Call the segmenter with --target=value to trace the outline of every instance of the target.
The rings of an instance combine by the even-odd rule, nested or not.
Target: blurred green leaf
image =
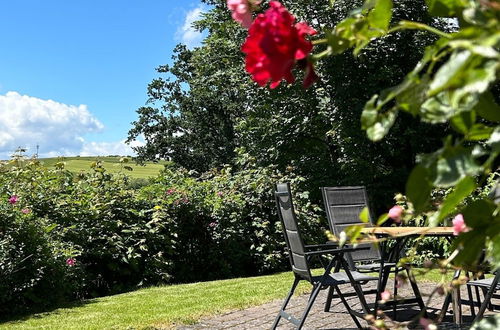
[[[417,213],[424,210],[430,197],[430,195],[432,188],[430,181],[430,173],[425,167],[421,165],[417,165],[411,172],[406,184],[406,194],[412,203]]]
[[[451,214],[459,204],[475,190],[476,186],[475,180],[471,177],[465,177],[458,183],[452,193],[447,196],[441,205],[438,211],[430,218],[429,222],[431,226],[437,226],[440,222]]]
[[[466,222],[467,226],[471,227],[475,229],[487,226],[492,224],[493,218],[493,212],[495,211],[496,207],[495,203],[488,199],[480,199],[482,200],[477,200],[466,206],[461,212]]]
[[[467,134],[474,124],[476,120],[476,113],[473,111],[465,111],[467,112],[462,112],[452,117],[450,121],[453,128],[464,135]]]
[[[490,121],[495,122],[500,122],[500,106],[495,100],[491,92],[486,92],[481,95],[474,109],[480,116]]]
[[[369,223],[370,221],[369,211],[368,207],[364,207],[359,215],[359,219],[363,222],[365,223]]]
[[[375,6],[372,11],[368,15],[368,20],[371,26],[383,30],[387,30],[391,21],[393,4],[391,0],[377,0]]]
[[[466,176],[473,176],[479,173],[481,166],[477,165],[472,153],[472,149],[458,146],[458,147],[446,147],[439,156],[436,165],[436,177],[433,184],[438,187],[450,187],[458,183],[463,178]]]
[[[466,135],[465,138],[470,141],[479,141],[489,139],[494,129],[493,127],[489,127],[483,124],[475,124]]]
[[[425,0],[429,8],[429,13],[434,16],[450,17],[456,14],[456,12],[462,4],[462,0]]]

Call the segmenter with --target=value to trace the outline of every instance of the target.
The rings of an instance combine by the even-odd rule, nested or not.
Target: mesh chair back
[[[293,272],[300,277],[311,282],[312,282],[312,279],[309,266],[305,254],[304,244],[299,229],[297,225],[297,221],[293,205],[290,187],[289,183],[277,183],[275,194],[279,217],[281,221],[287,247],[289,251],[289,257]]]
[[[350,187],[325,187],[321,188],[330,230],[337,236],[347,227],[357,224],[363,224],[366,226],[372,226],[372,219],[370,214],[370,220],[368,224],[364,223],[360,220],[359,216],[364,207],[368,207],[368,200],[365,187],[361,186],[354,186]],[[373,244],[360,244],[360,246],[369,246],[368,250],[361,250],[353,252],[348,255],[348,260],[352,267],[353,262],[364,261],[373,261],[382,259],[379,249]]]

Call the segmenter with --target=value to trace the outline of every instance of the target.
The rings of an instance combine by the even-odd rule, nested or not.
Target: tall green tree
[[[282,171],[293,166],[296,172],[308,178],[308,183],[315,193],[319,185],[366,184],[378,201],[394,192],[403,190],[405,179],[413,165],[417,154],[430,151],[439,143],[447,127],[437,130],[422,123],[407,125],[411,117],[400,117],[388,137],[377,144],[371,143],[360,129],[359,119],[367,98],[382,88],[392,86],[411,70],[423,53],[424,47],[435,40],[435,36],[425,33],[408,31],[391,35],[366,48],[356,58],[345,54],[319,62],[320,81],[306,91],[300,86],[281,86],[275,90],[259,89],[244,72],[244,56],[239,50],[248,32],[232,21],[223,0],[206,0],[211,8],[195,26],[208,32],[208,36],[201,47],[191,50],[182,46],[176,47],[173,66],[162,66],[157,69],[166,77],[154,80],[147,88],[152,105],[138,109],[139,118],[129,133],[129,141],[143,134],[147,145],[136,149],[141,160],[168,157],[186,168],[203,171],[226,164],[242,164],[245,158],[260,166],[275,164]],[[307,20],[317,30],[324,26],[333,26],[362,3],[343,0],[330,7],[328,1],[288,0],[283,2],[297,17],[297,21]],[[396,3],[394,19],[410,19],[436,25],[443,23],[428,16],[424,0],[404,0]]]

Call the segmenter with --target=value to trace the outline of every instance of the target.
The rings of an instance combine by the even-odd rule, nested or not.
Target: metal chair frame
[[[271,329],[276,329],[282,318],[294,324],[298,329],[302,328],[311,309],[320,291],[329,288],[334,289],[356,325],[359,329],[363,328],[358,320],[371,312],[365,299],[361,288],[360,283],[379,279],[355,271],[351,271],[349,265],[343,257],[344,253],[353,252],[364,248],[356,248],[348,247],[340,248],[334,244],[314,245],[304,245],[294,210],[289,183],[278,183],[275,194],[279,218],[281,222],[290,262],[294,276],[294,282],[277,315]],[[300,280],[307,280],[313,287],[307,305],[299,320],[285,311]],[[339,287],[342,284],[351,284],[361,304],[362,312],[355,311],[349,305]],[[332,257],[321,276],[312,276],[309,265],[312,257],[328,255]],[[345,272],[340,272],[341,268]]]
[[[322,187],[321,189],[329,226],[331,231],[338,236],[342,232],[344,228],[351,225],[362,224],[366,226],[372,226],[373,218],[369,211],[369,223],[363,223],[359,218],[360,211],[365,207],[370,209],[366,190],[364,186],[343,186],[341,187]],[[384,254],[378,247],[373,244],[369,244],[368,250],[345,254],[351,270],[379,272],[380,281],[378,289],[374,291],[367,291],[365,294],[377,293],[376,301],[380,299],[380,292],[386,288],[390,273],[394,273],[396,277],[399,271],[405,269],[409,278],[413,278],[409,267],[397,267],[396,262],[384,262]],[[412,279],[410,282],[415,295],[415,299],[406,299],[405,302],[417,302],[420,308],[425,311],[425,306],[418,287]],[[325,311],[329,310],[331,304],[331,300],[336,297],[330,289],[325,307]],[[396,305],[397,301],[387,302],[387,305],[393,304],[394,317],[396,314]],[[393,291],[395,297],[397,294],[397,284],[395,280]],[[340,200],[336,201],[333,200],[332,195]],[[336,214],[336,207],[341,211]],[[369,262],[369,264],[359,264],[362,262]]]

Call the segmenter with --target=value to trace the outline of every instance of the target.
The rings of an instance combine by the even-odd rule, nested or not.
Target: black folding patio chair
[[[330,231],[338,237],[347,227],[358,224],[362,224],[365,226],[373,226],[371,213],[368,211],[370,223],[365,223],[361,221],[360,216],[361,211],[369,205],[366,190],[364,186],[345,186],[341,187],[322,187],[321,189]],[[378,246],[374,244],[369,243],[358,245],[367,248],[353,252],[347,253],[345,255],[351,270],[355,270],[361,272],[379,272],[380,280],[379,286],[381,291],[385,290],[390,273],[397,275],[400,270],[405,269],[408,273],[408,277],[413,278],[409,268],[399,268],[395,262],[386,262]],[[425,310],[425,305],[422,299],[419,289],[414,280],[409,281],[416,297],[414,300],[405,299],[407,303],[413,301],[417,302],[422,310]],[[329,310],[331,304],[331,300],[336,297],[331,289],[328,294],[327,302],[325,306],[325,311]],[[397,295],[397,284],[395,279],[394,284],[394,296]],[[376,293],[377,290],[366,291],[365,294]],[[396,301],[394,301],[394,314],[396,311]],[[377,296],[377,300],[381,297]]]
[[[499,310],[500,306],[491,304],[491,299],[493,298],[500,299],[500,295],[495,292],[500,290],[500,270],[497,270],[495,276],[491,278],[474,280],[467,282],[467,286],[469,294],[469,302],[471,313],[474,318],[474,322],[480,320],[483,316],[487,308],[491,310]],[[472,287],[476,288],[476,294],[477,302],[480,307],[477,316],[475,313],[475,303],[472,298],[471,289]],[[484,299],[482,303],[480,297],[478,288],[482,289],[484,295]]]
[[[301,329],[319,292],[324,289],[329,288],[334,288],[342,302],[358,328],[362,327],[357,317],[363,317],[370,313],[368,306],[359,283],[375,280],[379,278],[353,271],[350,271],[349,267],[343,256],[344,253],[357,251],[359,248],[340,248],[334,244],[314,245],[304,245],[294,210],[289,183],[281,183],[276,185],[276,189],[275,194],[279,217],[282,225],[286,244],[289,254],[289,258],[294,276],[294,281],[292,287],[283,304],[274,322],[272,329],[276,329],[281,318],[283,318]],[[286,308],[298,284],[302,279],[312,284],[313,288],[306,307],[300,319],[297,319],[285,311]],[[341,284],[352,284],[361,304],[362,312],[353,310],[349,305],[339,287]],[[310,259],[314,256],[324,256],[326,255],[333,257],[325,268],[324,273],[320,276],[312,276],[310,268]],[[338,272],[341,268],[345,272]]]

